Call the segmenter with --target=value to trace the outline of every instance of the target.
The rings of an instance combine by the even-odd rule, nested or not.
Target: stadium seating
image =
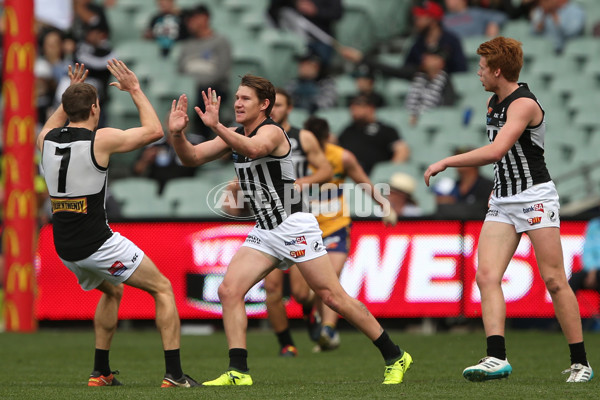
[[[339,136],[344,128],[348,126],[352,121],[350,113],[348,107],[336,107],[332,108],[324,109],[316,111],[316,115],[327,120],[330,126],[331,134],[335,136]]]
[[[552,43],[544,37],[532,35],[529,22],[525,20],[508,21],[502,28],[502,34],[523,41],[525,61],[520,80],[528,83],[547,113],[546,159],[553,177],[575,170],[583,163],[599,159],[592,146],[600,135],[600,114],[594,109],[600,101],[597,93],[600,88],[600,41],[590,36],[591,26],[600,20],[600,8],[595,0],[576,0],[586,7],[586,36],[571,39],[560,56],[555,55]],[[444,108],[422,115],[417,126],[408,125],[409,116],[404,107],[404,101],[410,81],[380,76],[376,76],[376,84],[386,99],[388,106],[377,110],[378,119],[389,123],[398,129],[411,148],[412,159],[402,167],[415,173],[419,182],[424,169],[439,158],[450,155],[453,147],[459,145],[481,146],[487,143],[485,132],[485,104],[491,93],[484,91],[476,74],[479,58],[476,54],[477,47],[488,38],[482,36],[463,40],[463,47],[469,62],[470,71],[451,76],[460,99],[455,106]],[[203,0],[210,9],[215,30],[231,39],[233,53],[232,92],[242,75],[248,72],[266,76],[277,86],[283,86],[296,75],[296,56],[305,50],[305,43],[293,33],[279,31],[269,26],[264,16],[269,0]],[[158,57],[159,48],[154,42],[141,40],[141,35],[156,7],[156,3],[145,0],[119,0],[115,6],[107,9],[115,51],[135,70],[148,96],[162,119],[172,100],[184,91],[192,95],[193,82],[177,73],[177,61],[181,47],[177,44],[167,59]],[[410,2],[382,0],[345,0],[346,13],[336,27],[336,34],[340,42],[367,51],[374,49],[391,51],[392,46],[386,40],[401,32],[406,35]],[[347,96],[355,93],[354,79],[349,75],[336,76],[340,107],[318,111],[317,115],[327,119],[334,134],[338,135],[351,121],[350,113],[344,102]],[[111,100],[105,108],[111,125],[126,128],[139,125],[139,116],[128,94],[111,91]],[[199,204],[196,195],[178,198],[178,209],[173,207],[174,199],[165,199],[173,213],[183,216],[209,215],[206,202]],[[206,199],[208,181],[212,185],[233,177],[233,171],[204,166],[190,186],[202,188]],[[127,177],[138,153],[116,154],[111,161],[111,178]],[[393,65],[402,65],[406,53],[377,53],[378,61]],[[563,197],[562,192],[576,189],[583,182],[560,182],[561,201],[585,195],[585,189]],[[417,195],[427,210],[435,207],[434,197],[427,188],[419,188]],[[290,116],[291,125],[301,127],[309,113],[297,108]],[[198,0],[177,0],[178,7],[189,8],[198,4]],[[374,169],[372,176],[380,180],[391,170],[380,170]],[[468,125],[463,125],[463,117],[469,108],[472,114]],[[401,47],[405,51],[412,37],[403,37]],[[491,175],[492,167],[485,167],[484,175]],[[131,211],[135,215],[143,215],[142,209]]]
[[[368,11],[363,4],[368,2],[358,1],[348,2],[344,4],[344,17],[336,23],[335,30],[335,37],[342,45],[351,46],[364,51],[370,49],[374,44],[376,40],[375,33],[377,29],[376,25]]]
[[[159,186],[157,181],[152,179],[139,177],[131,177],[114,181],[110,183],[110,189],[113,195],[117,200],[125,203],[131,201],[138,201],[146,198],[158,196],[158,188]]]

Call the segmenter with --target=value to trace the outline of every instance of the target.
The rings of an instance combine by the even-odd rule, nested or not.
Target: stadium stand
[[[546,150],[547,162],[553,176],[566,175],[598,160],[592,146],[600,135],[600,114],[594,109],[599,100],[597,92],[600,87],[600,40],[592,35],[593,24],[600,22],[600,3],[592,0],[575,0],[586,8],[586,35],[569,42],[562,55],[554,55],[551,42],[541,37],[532,36],[529,21],[513,19],[503,26],[502,34],[523,41],[525,63],[520,79],[528,83],[547,112],[548,130]],[[404,168],[419,176],[425,167],[437,158],[450,153],[452,147],[459,144],[477,146],[487,143],[484,118],[485,104],[490,95],[483,90],[476,74],[479,58],[475,51],[485,37],[464,39],[463,46],[471,68],[468,72],[452,75],[453,84],[460,98],[456,105],[424,114],[416,126],[410,126],[404,104],[409,81],[377,75],[375,84],[386,98],[387,106],[379,109],[377,117],[397,127],[411,148],[412,156]],[[295,76],[296,56],[305,50],[305,42],[293,33],[275,29],[266,21],[265,14],[269,1],[219,0],[206,0],[216,30],[232,39],[234,63],[232,83],[247,71],[268,77],[278,86],[282,86]],[[119,0],[107,13],[112,29],[112,41],[118,54],[134,68],[162,119],[172,98],[192,87],[190,82],[178,74],[176,65],[178,45],[164,61],[158,57],[158,49],[154,43],[141,40],[149,16],[156,10],[156,4],[143,0]],[[353,46],[390,65],[402,65],[410,39],[410,2],[345,0],[346,13],[335,29],[340,43]],[[136,111],[130,99],[114,92],[106,110],[111,125],[127,128],[138,123]],[[577,178],[562,179],[558,187],[562,203],[585,198],[588,194],[585,182]],[[341,106],[318,111],[318,115],[327,119],[335,136],[351,121],[348,107]],[[340,105],[355,89],[349,66],[338,60],[335,68]],[[120,155],[111,162],[111,178],[125,178],[130,165],[138,155]],[[194,206],[179,198],[180,208],[157,206],[172,215],[204,215],[200,205],[194,212]],[[226,175],[207,171],[205,179],[195,179],[189,184],[204,187],[207,181],[214,183]],[[596,167],[589,173],[591,189],[600,194],[600,168]],[[297,109],[290,115],[293,126],[301,126],[309,113]],[[423,196],[423,209],[432,204],[433,195],[423,188],[418,188],[416,196]],[[179,7],[186,8],[199,4],[197,0],[176,0]],[[381,179],[385,174],[380,169],[373,170],[373,179]],[[487,176],[492,172],[485,168],[481,172]],[[465,126],[465,113],[471,115]]]

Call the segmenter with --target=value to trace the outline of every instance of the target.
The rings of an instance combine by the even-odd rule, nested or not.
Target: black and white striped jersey
[[[542,121],[538,126],[527,127],[517,141],[503,157],[494,164],[494,195],[498,197],[505,197],[515,195],[529,188],[534,185],[550,181],[551,179],[544,160],[544,144],[546,127],[545,115]],[[495,93],[490,100],[487,112],[487,133],[490,143],[494,141],[500,130],[506,122],[506,116],[508,108],[513,101],[523,97],[535,100],[545,114],[543,109],[525,83],[519,83],[519,87],[502,101],[498,103],[498,98]]]
[[[294,165],[295,177],[298,178],[308,175],[308,163],[306,154],[303,149],[301,145],[300,136],[300,129],[295,127],[291,127],[287,134],[291,145],[292,157],[292,161]]]
[[[76,261],[84,259],[93,254],[113,233],[108,225],[105,207],[106,184],[108,168],[101,167],[95,159],[93,149],[96,132],[82,128],[65,127],[53,129],[44,138],[41,162],[42,169],[51,200],[54,241],[58,255],[68,261]]]
[[[250,204],[256,220],[257,226],[262,229],[274,229],[293,213],[303,211],[300,195],[294,188],[295,177],[290,143],[290,149],[286,155],[278,157],[270,155],[256,159],[251,159],[234,151],[232,155],[236,172],[244,197]],[[264,122],[259,125],[248,137],[255,136],[259,128],[265,125],[273,124],[281,128],[289,144],[289,139],[284,130],[271,119],[267,118]],[[238,127],[235,132],[244,135],[243,127]]]

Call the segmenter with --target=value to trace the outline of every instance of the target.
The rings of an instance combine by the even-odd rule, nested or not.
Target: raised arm
[[[49,131],[56,128],[64,126],[67,120],[67,116],[61,104],[53,114],[49,118],[46,122],[37,138],[37,146],[40,151],[42,150],[44,138]],[[89,71],[85,69],[85,65],[76,63],[74,69],[70,64],[68,67],[68,75],[70,79],[70,84],[80,83],[84,82],[88,75]]]
[[[185,166],[197,166],[221,157],[231,150],[228,145],[219,137],[209,141],[194,145],[189,142],[184,132],[189,122],[189,118],[187,114],[188,102],[186,94],[182,94],[177,101],[173,100],[171,110],[169,117],[169,133],[172,138],[172,144],[179,158]]]
[[[299,185],[317,183],[324,183],[330,181],[333,176],[333,170],[318,142],[317,138],[309,131],[302,129],[300,132],[300,143],[302,148],[306,154],[307,160],[312,168],[314,169],[312,174],[297,179],[296,182]]]
[[[424,175],[425,183],[429,186],[430,178],[450,167],[473,166],[480,166],[489,164],[500,160],[510,149],[516,142],[527,127],[531,125],[536,125],[542,121],[543,115],[542,111],[534,100],[526,98],[519,98],[512,103],[507,111],[507,120],[492,143],[469,152],[456,155],[445,158],[429,166]]]
[[[141,126],[125,130],[114,128],[105,128],[98,130],[96,141],[97,156],[101,159],[97,161],[108,161],[108,156],[113,153],[121,153],[131,151],[140,148],[157,140],[163,137],[163,131],[161,123],[152,105],[142,90],[137,77],[122,61],[114,59],[108,62],[107,68],[118,81],[109,84],[115,87],[122,91],[128,92],[139,112]]]
[[[257,134],[250,138],[239,134],[221,124],[219,120],[219,110],[221,101],[221,97],[216,95],[215,91],[209,88],[208,94],[203,91],[202,94],[205,105],[204,113],[199,107],[195,107],[195,110],[202,120],[204,124],[210,128],[232,149],[238,153],[248,157],[254,159],[277,153],[279,149],[288,144],[281,129],[273,125],[267,125],[263,126],[258,130]]]

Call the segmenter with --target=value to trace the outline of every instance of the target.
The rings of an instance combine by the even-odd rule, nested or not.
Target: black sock
[[[99,371],[103,376],[107,376],[111,374],[111,370],[109,364],[109,350],[95,349],[94,366],[94,371]]]
[[[303,304],[302,307],[303,315],[303,319],[305,320],[309,319],[313,308],[313,305],[311,301],[311,304]]]
[[[373,341],[374,345],[379,349],[387,365],[389,365],[401,358],[404,352],[395,344],[391,340],[389,336],[386,331],[383,331],[379,338]]]
[[[242,348],[233,348],[229,350],[229,357],[230,359],[229,368],[235,370],[239,372],[246,373],[248,372],[247,362],[247,358],[248,354],[247,350]]]
[[[588,362],[586,356],[584,341],[577,343],[569,344],[571,364],[579,363],[588,366]]]
[[[289,328],[288,328],[283,331],[279,333],[276,333],[281,349],[282,348],[289,345],[294,346],[294,342],[293,342]]]
[[[503,360],[507,359],[506,358],[505,337],[498,335],[493,335],[488,337],[487,338],[487,356],[494,357]]]
[[[173,350],[165,350],[164,352],[166,371],[166,373],[170,374],[174,379],[180,379],[183,375],[180,359],[180,349],[175,349]]]

